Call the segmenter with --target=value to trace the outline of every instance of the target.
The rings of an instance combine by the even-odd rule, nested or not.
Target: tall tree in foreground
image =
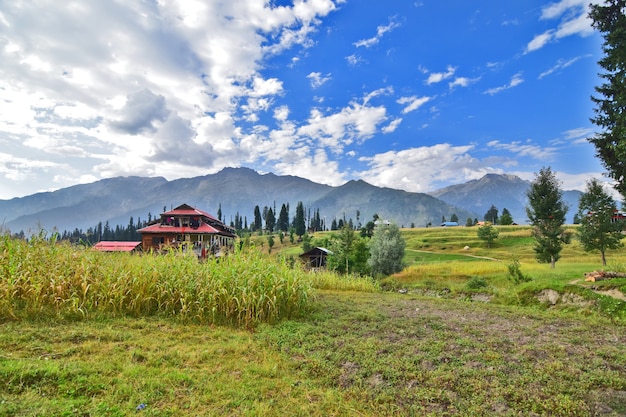
[[[617,249],[623,246],[621,242],[622,236],[621,229],[623,225],[622,222],[613,222],[613,216],[617,208],[615,203],[611,196],[604,190],[600,182],[596,179],[592,179],[587,184],[586,192],[581,195],[579,203],[579,210],[580,226],[578,230],[578,236],[583,246],[586,251],[599,251],[601,255],[602,264],[606,266],[606,260],[605,251],[611,249]]]
[[[388,225],[382,224],[377,226],[371,239],[370,246],[370,257],[368,263],[374,276],[383,275],[389,275],[399,272],[403,269],[403,265],[402,261],[405,251],[406,243],[401,234],[398,226],[392,223]]]
[[[602,49],[605,56],[597,63],[606,71],[599,76],[605,81],[594,89],[600,96],[591,98],[596,107],[594,111],[596,116],[590,120],[603,130],[588,140],[595,145],[597,155],[608,172],[608,176],[616,181],[615,188],[626,200],[626,110],[626,52],[626,0],[606,0],[601,4],[591,4],[589,16],[592,20],[592,26],[602,34],[604,40]]]
[[[526,211],[530,223],[533,227],[533,235],[536,241],[535,247],[536,259],[540,262],[549,263],[553,269],[559,258],[564,243],[567,243],[567,236],[564,232],[565,215],[569,209],[562,199],[562,192],[559,188],[560,184],[555,175],[550,168],[543,167],[539,172],[527,192],[528,204]]]

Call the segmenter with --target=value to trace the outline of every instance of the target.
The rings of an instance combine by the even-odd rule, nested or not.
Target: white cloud
[[[451,66],[448,66],[446,72],[432,73],[431,72],[425,82],[428,86],[429,85],[440,82],[453,76],[456,70],[456,68]]]
[[[541,161],[549,161],[554,159],[557,154],[557,148],[551,147],[544,147],[534,144],[529,141],[523,143],[519,141],[515,141],[508,143],[503,143],[497,140],[495,140],[488,143],[487,147],[492,149],[505,150],[514,154],[518,157],[529,157]]]
[[[558,60],[556,64],[554,66],[543,72],[538,76],[538,79],[541,79],[553,73],[566,68],[570,66],[582,58],[582,57],[578,56],[569,60]]]
[[[378,131],[378,126],[386,120],[386,108],[381,106],[373,107],[354,102],[349,106],[342,108],[339,112],[327,115],[324,115],[320,110],[316,109],[312,110],[306,124],[298,129],[298,135],[308,137],[315,140],[324,147],[329,147],[336,153],[342,152],[344,147],[357,141],[359,143],[369,138]]]
[[[467,87],[471,84],[478,82],[481,78],[472,78],[462,77],[458,77],[448,84],[450,89],[454,89],[456,87]]]
[[[402,112],[404,115],[412,111],[416,110],[423,105],[431,100],[433,98],[428,96],[420,97],[413,96],[409,97],[403,97],[397,100],[397,104],[406,105]]]
[[[388,25],[382,25],[377,27],[377,32],[375,36],[367,39],[359,40],[353,44],[357,47],[364,47],[368,48],[378,43],[385,33],[389,32],[401,26],[391,17]]]
[[[510,82],[502,86],[489,89],[484,92],[485,94],[494,95],[515,87],[519,85],[524,81],[522,77],[521,73],[517,73],[511,78]]]
[[[319,72],[312,72],[307,75],[307,77],[311,83],[311,87],[315,89],[320,87],[332,78],[330,73],[324,76]]]
[[[362,157],[358,159],[370,167],[366,170],[355,173],[358,177],[374,185],[385,187],[400,188],[410,192],[426,192],[433,191],[439,184],[449,182],[458,183],[481,177],[487,172],[493,172],[484,161],[480,161],[469,154],[474,145],[456,146],[445,143],[437,145],[413,148],[397,151],[390,151],[369,157]]]
[[[573,35],[588,36],[593,33],[592,22],[588,15],[588,3],[599,4],[601,0],[562,0],[555,3],[551,3],[542,8],[541,17],[542,20],[558,20],[558,24],[556,28],[552,28],[534,37],[526,46],[525,53],[528,53],[540,49],[549,43],[564,37]]]
[[[530,41],[526,47],[526,53],[534,51],[543,47],[553,39],[554,32],[555,31],[551,29],[541,34],[537,35]]]

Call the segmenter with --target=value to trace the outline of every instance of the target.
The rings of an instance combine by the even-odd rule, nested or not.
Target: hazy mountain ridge
[[[516,223],[525,225],[528,221],[525,209],[527,198],[526,193],[532,183],[516,176],[505,174],[487,174],[481,178],[461,184],[449,186],[435,191],[429,194],[450,204],[458,206],[478,213],[480,221],[493,204],[498,208],[500,215],[504,208],[508,209]],[[582,192],[577,190],[563,191],[563,199],[568,206],[567,221],[571,223],[575,214],[578,209],[579,199]]]
[[[451,214],[456,214],[463,225],[468,217],[481,219],[493,203],[500,210],[507,208],[517,223],[527,223],[524,208],[526,201],[525,192],[531,183],[511,175],[489,174],[480,179],[444,188],[429,194],[414,193],[388,188],[377,187],[361,180],[354,180],[337,187],[320,184],[296,176],[279,176],[271,173],[261,174],[246,168],[227,168],[215,174],[169,181],[161,177],[119,177],[9,200],[0,200],[0,219],[5,227],[13,231],[35,232],[41,228],[62,230],[87,229],[96,225],[99,221],[108,222],[111,227],[128,224],[129,218],[147,220],[148,212],[154,219],[162,212],[183,203],[191,204],[216,216],[220,205],[225,222],[230,223],[237,213],[252,223],[254,206],[276,208],[276,217],[283,203],[290,204],[290,217],[294,216],[297,202],[301,200],[310,212],[319,209],[329,228],[333,218],[344,218],[365,224],[375,213],[402,226],[424,226],[430,223],[437,226],[444,215],[449,221]],[[578,203],[579,191],[564,192],[564,198],[572,208],[567,218],[572,218]],[[356,218],[357,209],[361,215]]]

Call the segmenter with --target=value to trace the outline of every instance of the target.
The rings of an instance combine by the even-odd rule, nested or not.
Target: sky
[[[587,17],[589,0],[539,1],[381,0],[146,0],[104,1],[0,0],[0,199],[8,199],[118,176],[164,177],[169,180],[213,174],[227,167],[247,167],[262,173],[293,175],[336,187],[356,178],[380,186],[421,193],[480,178],[488,173],[511,174],[531,181],[543,166],[552,168],[565,189],[583,189],[592,176],[602,180],[604,170],[587,138],[594,133],[592,96],[599,80],[602,39]]]

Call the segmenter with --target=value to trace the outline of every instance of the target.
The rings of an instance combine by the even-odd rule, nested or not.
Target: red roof
[[[195,233],[202,234],[217,234],[224,233],[213,227],[205,223],[201,222],[198,228],[186,227],[168,226],[157,223],[146,227],[139,230],[140,233],[162,233],[191,234]]]
[[[172,210],[162,213],[161,216],[204,216],[214,220],[219,220],[215,218],[215,217],[208,213],[198,209],[190,206],[186,204],[183,204]]]
[[[140,242],[116,241],[102,241],[95,244],[93,248],[98,251],[109,252],[130,252],[136,249],[142,243]]]

